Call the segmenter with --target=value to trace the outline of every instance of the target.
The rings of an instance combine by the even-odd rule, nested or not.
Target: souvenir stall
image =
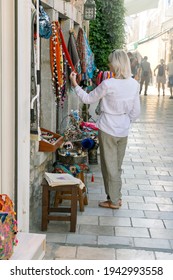
[[[65,180],[67,186],[55,186],[55,195],[53,198],[53,212],[56,208],[56,212],[70,211],[69,208],[60,207],[63,200],[71,200],[71,217],[54,216],[50,215],[51,208],[47,208],[43,202],[42,211],[42,230],[46,230],[49,219],[63,220],[70,219],[70,231],[75,232],[76,228],[76,217],[77,213],[74,199],[76,196],[79,203],[79,210],[84,212],[84,206],[88,204],[87,193],[87,174],[89,171],[89,164],[98,163],[96,162],[91,162],[90,152],[93,150],[97,151],[98,146],[97,129],[95,123],[84,122],[83,118],[81,115],[80,110],[75,110],[71,109],[71,113],[63,118],[58,131],[59,135],[56,135],[50,131],[46,131],[42,129],[42,143],[49,142],[47,144],[55,147],[56,160],[53,165],[52,173],[47,173],[50,180],[50,176],[55,175],[55,184],[59,184],[57,177],[58,174],[60,177],[60,184],[62,184],[62,180]],[[76,71],[78,82],[88,91],[94,74],[95,68],[93,56],[83,30],[79,27],[79,33],[76,40],[74,31],[70,30],[70,34],[69,38],[68,47],[66,45],[60,23],[57,20],[52,23],[52,35],[50,38],[50,59],[52,78],[52,85],[55,98],[58,107],[63,109],[64,105],[64,101],[68,98],[68,94],[74,94],[73,89],[68,87],[68,77],[71,71]],[[71,188],[70,184],[68,186],[67,176],[71,176],[70,182],[75,182],[74,179],[79,180],[80,184],[78,185],[76,195],[72,195],[70,188]],[[47,180],[48,184],[43,183],[43,196],[42,194],[43,201],[47,201],[47,192],[51,190],[48,185],[51,183]],[[52,139],[52,135],[55,142],[51,143]],[[94,181],[94,176],[92,175],[92,181]]]
[[[41,5],[39,0],[37,3],[39,2],[39,18],[36,14],[36,8],[34,11],[32,17],[32,63],[31,86],[31,136],[36,135],[39,141],[39,152],[56,152],[57,158],[61,157],[61,161],[65,164],[72,157],[73,153],[68,152],[63,156],[57,152],[64,143],[63,150],[67,146],[65,142],[72,142],[71,147],[78,150],[78,154],[73,159],[74,163],[78,163],[83,164],[87,162],[90,164],[97,164],[97,150],[98,146],[97,131],[95,124],[88,121],[88,105],[83,104],[82,110],[73,112],[64,117],[60,125],[63,129],[56,127],[56,131],[51,131],[43,127],[40,127],[40,81],[41,77],[40,70],[40,38],[49,39],[50,57],[50,65],[52,80],[52,89],[57,107],[63,110],[64,106],[64,102],[68,99],[68,95],[74,95],[73,89],[69,84],[69,75],[71,71],[75,71],[77,74],[77,79],[80,85],[89,93],[93,88],[93,79],[96,73],[96,67],[94,61],[94,56],[90,48],[85,31],[80,26],[76,35],[75,29],[69,29],[69,35],[68,44],[66,44],[60,22],[58,20],[51,22],[49,17]],[[83,152],[84,156],[80,157]],[[88,144],[92,141],[92,145]]]
[[[31,89],[31,168],[31,186],[30,209],[32,218],[31,227],[36,227],[40,219],[40,212],[43,208],[41,206],[42,188],[38,188],[45,177],[45,173],[62,173],[70,175],[79,179],[87,186],[87,173],[90,172],[89,167],[90,164],[97,164],[97,157],[93,160],[91,153],[93,150],[97,151],[98,145],[97,132],[94,122],[92,127],[88,127],[93,124],[88,122],[83,118],[81,105],[70,84],[69,75],[71,71],[76,71],[78,81],[83,88],[88,92],[92,89],[92,79],[94,76],[96,68],[94,64],[94,58],[89,46],[84,30],[78,26],[74,29],[66,28],[70,26],[69,22],[60,16],[57,20],[53,10],[46,10],[39,4],[39,22],[35,8],[32,18],[32,38]],[[34,210],[39,202],[39,212]],[[57,192],[54,199],[57,206]],[[39,37],[37,28],[39,25]],[[50,18],[46,12],[49,12]]]
[[[74,176],[80,178],[84,183],[84,173],[87,173],[89,170],[89,164],[97,164],[97,157],[91,157],[90,155],[93,151],[97,151],[98,145],[97,128],[95,123],[84,122],[80,116],[78,111],[72,111],[71,114],[64,119],[67,123],[66,128],[63,132],[64,138],[64,142],[61,146],[57,151],[57,160],[54,164],[55,172],[66,173],[72,174]]]
[[[85,89],[87,91],[91,90],[93,76],[96,69],[94,62],[94,58],[88,43],[85,33],[81,27],[79,29],[77,37],[73,29],[69,31],[70,34],[68,44],[68,49],[66,46],[62,31],[59,22],[53,22],[52,27],[53,33],[50,39],[50,52],[51,60],[52,82],[54,92],[56,96],[57,104],[63,108],[63,102],[67,96],[66,89],[68,75],[72,71],[76,71],[78,81]],[[61,124],[59,133],[64,137],[62,145],[58,148],[56,153],[57,157],[57,161],[54,164],[54,172],[63,173],[68,173],[80,178],[84,181],[84,173],[89,171],[89,164],[97,164],[97,157],[94,163],[91,151],[97,151],[98,146],[97,129],[94,123],[84,122],[82,113],[77,110],[71,110],[70,114],[64,117]],[[73,89],[70,87],[70,94],[74,94]]]

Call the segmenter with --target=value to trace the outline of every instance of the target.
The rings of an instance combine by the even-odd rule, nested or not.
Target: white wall
[[[15,56],[14,35],[15,37],[14,28],[14,0],[1,0],[0,3],[0,71],[1,75],[0,86],[1,93],[0,102],[0,193],[4,193],[9,195],[13,200],[14,196],[14,179],[15,145],[15,80],[14,70],[15,64]]]
[[[9,195],[14,201],[15,180],[17,183],[18,194],[17,201],[17,218],[19,226],[19,230],[28,231],[29,227],[29,196],[30,144],[30,50],[31,26],[30,22],[31,14],[31,0],[17,0],[0,0],[0,70],[1,74],[0,85],[1,94],[0,101],[0,193],[4,193]],[[15,6],[18,2],[18,19],[17,33],[15,33]],[[15,57],[15,38],[18,42],[18,46],[17,57]],[[17,71],[18,80],[15,80],[15,75],[16,65],[18,66]],[[18,111],[15,117],[15,104]],[[16,86],[18,83],[18,89],[16,92]],[[18,172],[15,174],[15,169]]]
[[[18,203],[18,207],[17,211],[18,215],[19,230],[27,232],[29,229],[29,210],[30,172],[30,83],[31,61],[31,0],[18,0],[18,23],[17,21],[18,36],[17,40],[18,44],[17,48],[18,54],[17,53],[18,77],[18,110],[17,115],[18,133],[18,137],[17,141],[18,145],[17,158],[17,171]]]

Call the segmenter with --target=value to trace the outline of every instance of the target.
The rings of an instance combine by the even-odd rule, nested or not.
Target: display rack
[[[39,128],[41,129],[41,133],[43,132],[47,132],[53,135],[53,139],[54,138],[58,139],[53,143],[51,143],[47,140],[46,139],[42,140],[39,141],[39,151],[42,152],[55,152],[61,145],[64,141],[64,137],[61,135],[57,133],[55,133],[44,128]]]

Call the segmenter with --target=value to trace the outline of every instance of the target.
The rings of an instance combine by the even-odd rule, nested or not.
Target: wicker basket
[[[87,161],[88,154],[87,152],[80,154],[82,155],[77,155],[77,153],[70,151],[70,155],[67,155],[58,151],[58,158],[60,162],[68,164],[79,164],[86,163]]]

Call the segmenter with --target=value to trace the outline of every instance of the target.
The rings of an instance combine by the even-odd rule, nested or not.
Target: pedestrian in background
[[[132,77],[133,78],[137,80],[139,80],[139,63],[137,58],[135,54],[133,54],[130,52],[127,53],[127,54],[130,60],[131,69]]]
[[[167,65],[168,79],[168,86],[170,89],[170,95],[171,93],[170,99],[173,99],[173,94],[172,90],[173,86],[173,57],[172,55],[171,60]]]
[[[71,83],[76,93],[84,104],[89,104],[97,102],[101,99],[101,113],[97,121],[99,143],[100,151],[101,169],[104,182],[105,192],[107,196],[107,200],[99,203],[100,207],[115,209],[119,209],[122,204],[122,196],[121,192],[122,184],[121,174],[122,170],[122,164],[124,157],[127,144],[128,136],[131,123],[135,121],[139,117],[140,111],[139,84],[136,80],[131,77],[131,71],[130,62],[126,52],[120,49],[121,50],[113,50],[108,57],[110,71],[113,72],[115,77],[103,80],[95,89],[88,94],[76,83],[76,75],[73,71],[70,75]]]
[[[165,96],[165,92],[166,76],[166,66],[163,59],[160,60],[160,64],[158,64],[154,70],[154,75],[156,75],[156,71],[157,69],[157,74],[156,79],[158,87],[158,96],[160,96],[160,86],[162,86],[163,94],[163,96]]]
[[[147,58],[149,57],[145,56],[141,63],[140,68],[140,77],[141,75],[140,84],[140,94],[141,94],[143,86],[144,84],[145,86],[145,88],[144,95],[147,95],[148,86],[152,77],[152,73],[151,69],[150,64],[147,60],[149,59]]]

